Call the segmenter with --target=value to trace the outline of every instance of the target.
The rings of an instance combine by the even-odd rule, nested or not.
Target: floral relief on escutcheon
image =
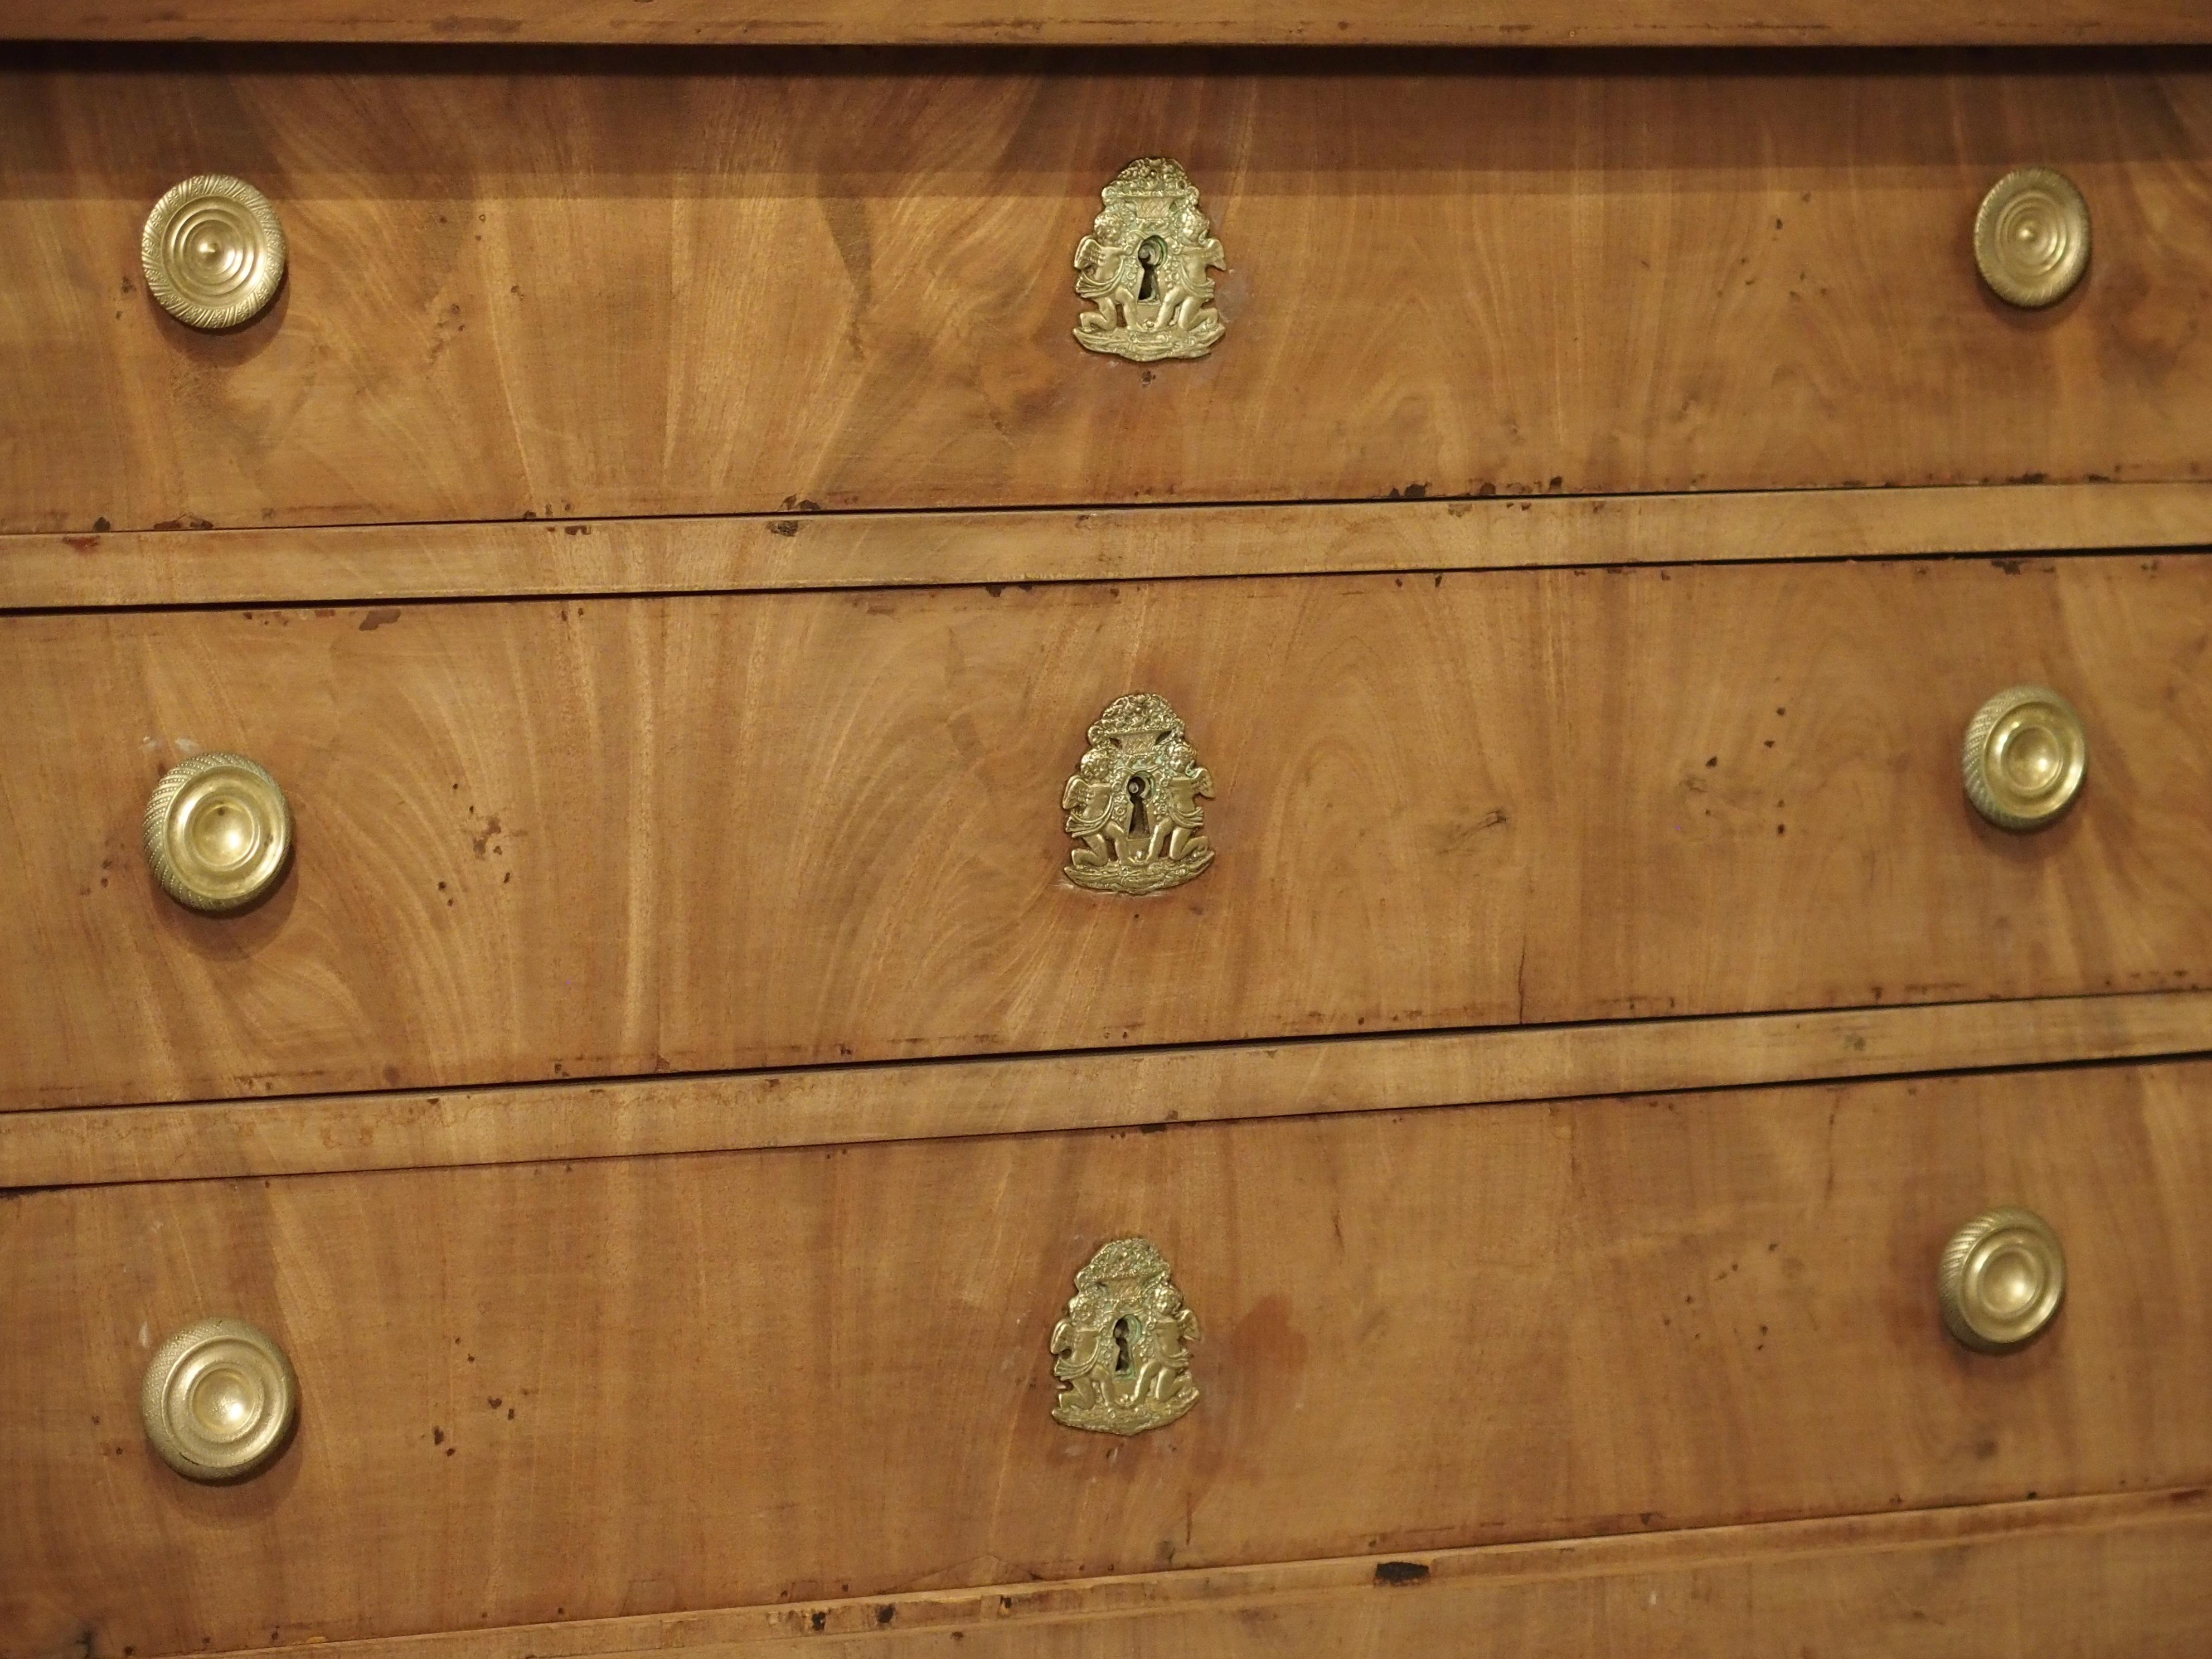
[[[1205,817],[1199,799],[1214,795],[1213,780],[1188,741],[1184,723],[1164,699],[1151,693],[1131,693],[1115,700],[1088,730],[1089,748],[1062,790],[1066,833],[1078,840],[1064,873],[1073,884],[1088,889],[1134,896],[1160,891],[1196,878],[1211,864],[1214,849],[1201,831]]]
[[[1079,317],[1074,337],[1086,349],[1141,362],[1203,356],[1225,331],[1224,321],[1212,306],[1216,285],[1208,270],[1225,268],[1224,250],[1199,206],[1199,193],[1179,163],[1164,157],[1133,161],[1101,192],[1104,208],[1074,252],[1077,294],[1096,307]]]
[[[1054,1376],[1060,1389],[1052,1414],[1061,1425],[1082,1430],[1130,1436],[1164,1425],[1184,1415],[1199,1399],[1188,1346],[1201,1340],[1198,1322],[1170,1277],[1170,1266],[1157,1247],[1143,1237],[1127,1237],[1106,1243],[1076,1275],[1077,1293],[1051,1334]]]

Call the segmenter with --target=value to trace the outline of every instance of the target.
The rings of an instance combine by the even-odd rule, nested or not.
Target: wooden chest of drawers
[[[2211,1267],[2199,1197],[2212,1177],[2212,27],[2192,7],[2015,0],[1972,19],[1884,6],[1342,7],[991,17],[963,4],[520,3],[478,18],[402,3],[22,4],[0,25],[0,654],[13,715],[0,864],[0,1659],[138,1659],[341,1643],[349,1659],[556,1659],[699,1647],[738,1655],[2183,1653],[2212,1646]],[[1997,52],[1682,51],[1807,42]]]

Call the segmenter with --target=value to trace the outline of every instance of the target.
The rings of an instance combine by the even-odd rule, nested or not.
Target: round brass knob
[[[1962,758],[1964,786],[1975,808],[1992,823],[2014,831],[2039,829],[2063,813],[2078,794],[2086,775],[2088,744],[2080,715],[2062,696],[2044,687],[2021,686],[2009,689],[1988,700],[1974,715],[1967,730]]]
[[[2007,1207],[1984,1212],[1955,1233],[1942,1253],[1938,1276],[1939,1298],[1945,1325],[1960,1343],[1981,1352],[2002,1353],[2021,1346],[2042,1331],[2056,1315],[2064,1293],[2065,1264],[2058,1237],[2045,1220],[2027,1210]]]
[[[292,821],[289,805],[275,779],[260,765],[240,755],[207,752],[195,757],[167,772],[149,799],[143,822],[145,851],[157,879],[172,897],[193,909],[217,913],[240,908],[264,895],[280,878],[291,850]]]
[[[191,327],[205,330],[228,329],[257,316],[272,300],[283,277],[287,258],[285,238],[272,204],[257,189],[234,176],[206,173],[189,179],[169,189],[151,209],[142,234],[142,261],[149,291],[164,309]]]
[[[144,1376],[141,1404],[146,1433],[156,1452],[175,1472],[198,1481],[240,1480],[258,1471],[280,1454],[297,1419],[296,1377],[283,1350],[263,1332],[240,1319],[218,1317],[201,1322],[172,1335],[156,1352]]]
[[[2055,304],[2075,287],[2087,269],[2091,244],[2089,211],[2080,190],[2063,174],[2050,167],[2033,167],[2007,173],[1986,194],[1977,213],[1974,228],[1975,258],[1984,282],[2000,298],[2014,306],[2033,308]]]

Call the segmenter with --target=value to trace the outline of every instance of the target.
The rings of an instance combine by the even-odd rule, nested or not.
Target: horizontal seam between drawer
[[[1577,495],[848,510],[830,512],[426,521],[0,535],[0,572],[12,556],[52,559],[56,569],[36,579],[64,590],[95,552],[143,586],[169,549],[191,550],[190,556],[322,543],[310,560],[349,543],[386,543],[362,554],[371,564],[411,557],[440,574],[404,579],[364,574],[318,592],[290,576],[202,598],[190,593],[5,602],[0,614],[334,606],[395,601],[418,604],[1080,585],[1319,576],[1369,576],[1985,558],[2008,564],[2022,559],[2177,553],[2212,544],[2212,483],[2179,480],[2123,483],[1923,486]],[[968,526],[986,539],[1032,528],[1051,552],[1000,550],[950,562],[939,547],[865,550],[856,538],[923,537],[933,526],[945,536]],[[1261,525],[1285,552],[1161,553],[1146,540],[1162,531]],[[1817,551],[1788,551],[1796,526],[1758,523],[1764,510],[1786,514],[1841,502],[1899,523],[1829,526]],[[439,534],[491,544],[466,550],[488,569],[525,568],[532,579],[455,582],[427,548],[397,553],[388,544],[434,539]],[[1914,507],[1937,501],[2002,506],[2009,519],[1980,526],[1913,525]],[[658,546],[563,548],[597,570],[572,577],[545,564],[536,532],[580,544],[593,534]],[[728,573],[714,579],[606,574],[617,562],[652,568],[657,561],[720,562]],[[2127,519],[2082,528],[2045,509],[2059,500],[2130,505]],[[718,528],[738,538],[765,533],[784,546],[700,550],[678,542]],[[801,567],[797,545],[811,526],[844,541],[819,558],[823,574]],[[1389,557],[1388,532],[1413,526],[1468,549],[1431,544]],[[1384,556],[1357,559],[1342,554],[1338,539],[1362,532],[1385,540]],[[1764,541],[1760,554],[1715,558],[1706,550],[1733,533]],[[2185,500],[2187,522],[2175,528],[2132,508]],[[1574,544],[1557,556],[1531,554],[1529,538]],[[1083,546],[1060,546],[1052,532],[1085,531]],[[1478,556],[1503,526],[1505,545],[1492,558]],[[193,578],[168,574],[161,582],[187,587]],[[1127,568],[1096,568],[1099,561],[1127,558]]]
[[[2,1192],[209,1179],[580,1162],[1036,1134],[1156,1133],[1206,1125],[1778,1089],[1838,1088],[1923,1078],[2190,1064],[2212,1054],[2212,1031],[2190,1029],[2190,1016],[2212,1028],[2212,992],[2100,993],[2078,997],[1394,1034],[833,1064],[811,1067],[639,1075],[175,1103],[49,1108],[0,1114]],[[1418,1058],[1457,1048],[1462,1073],[1479,1080],[1483,1045],[1573,1045],[1579,1037],[1656,1042],[1809,1022],[1841,1038],[1837,1047],[1761,1065],[1666,1069],[1666,1056],[1644,1061],[1641,1074],[1607,1078],[1607,1056],[1589,1062],[1538,1053],[1528,1075],[1486,1088],[1449,1073],[1399,1089],[1384,1081],[1364,1101],[1330,1093],[1343,1084],[1298,1076],[1299,1060],[1322,1054],[1361,1068],[1369,1056]],[[2081,1034],[2054,1046],[2091,1053],[2014,1050],[1979,1062],[1948,1051],[1916,1064],[1908,1050],[1872,1051],[1863,1066],[1853,1066],[1854,1024],[1925,1024],[1975,1013],[2033,1030],[2054,1012],[2139,1012],[2151,999],[2185,1015],[2179,1032],[2121,1033],[2100,1050]],[[1064,1099],[1072,1073],[1146,1073],[1243,1060],[1253,1075],[1227,1080],[1237,1093],[1218,1111],[1083,1117],[994,1103]],[[854,1123],[854,1094],[942,1076],[950,1067],[968,1074],[950,1107],[889,1098],[878,1109],[890,1117]],[[345,1140],[346,1157],[329,1156],[325,1129],[398,1108],[444,1115],[362,1130],[391,1129],[386,1151]],[[149,1146],[147,1170],[113,1139],[148,1126],[170,1139]],[[659,1113],[608,1129],[579,1116],[618,1104]],[[1150,1086],[1076,1091],[1091,1100],[1191,1097]],[[40,1160],[21,1164],[9,1146],[57,1133]],[[270,1156],[270,1132],[306,1152]],[[95,1149],[74,1158],[62,1144],[74,1133]],[[210,1138],[189,1156],[179,1150],[204,1132]],[[114,1170],[56,1181],[58,1173]]]
[[[1862,1512],[1347,1556],[1306,1558],[1057,1580],[1027,1580],[945,1590],[902,1591],[471,1630],[433,1632],[313,1644],[333,1656],[415,1653],[501,1640],[539,1659],[620,1655],[823,1637],[896,1636],[957,1629],[1104,1623],[1186,1613],[1231,1613],[1355,1595],[1484,1589],[1627,1577],[1691,1576],[1709,1570],[1844,1556],[1885,1555],[2203,1522],[2212,1513],[2212,1492],[2199,1484],[2127,1492],[2102,1492]],[[1133,1599],[1123,1605],[1051,1605],[1083,1597],[1103,1601],[1118,1594]]]

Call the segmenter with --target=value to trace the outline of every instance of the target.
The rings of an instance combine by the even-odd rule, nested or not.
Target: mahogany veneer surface
[[[6,430],[0,530],[53,531],[882,508],[2202,477],[2211,409],[2212,76],[2201,56],[2021,58],[948,55],[933,59],[817,55],[243,54],[46,59],[25,48],[0,78],[0,235],[16,274],[0,293],[0,368],[25,419]],[[1218,305],[1229,333],[1206,361],[1139,367],[1080,349],[1071,257],[1117,168],[1154,153],[1186,164],[1228,253]],[[275,200],[291,247],[289,284],[268,314],[230,335],[198,336],[167,319],[143,292],[139,225],[169,184],[209,169],[245,176]],[[2032,162],[2065,168],[2091,203],[2096,247],[2087,286],[2052,313],[2015,313],[1981,287],[1969,244],[1976,203],[2001,173]]]
[[[2205,673],[2212,560],[2190,556],[1350,577],[276,611],[33,615],[0,622],[19,724],[0,799],[15,851],[1,866],[0,1103],[16,1108],[1616,1018],[2200,987],[2212,982],[2212,678]],[[1060,792],[1106,702],[1139,687],[1168,697],[1213,777],[1213,866],[1185,887],[1135,902],[1070,885]],[[143,801],[163,768],[204,747],[256,756],[286,787],[298,824],[294,869],[258,908],[222,918],[186,912],[153,884],[139,843]],[[2093,744],[2086,795],[2056,827],[2021,837],[1984,824],[1960,791],[1960,735],[1984,696],[2017,681],[2048,683],[2077,701]]]
[[[0,1205],[0,1308],[16,1359],[0,1369],[12,1468],[0,1505],[0,1629],[12,1654],[79,1647],[90,1659],[1006,1582],[2200,1484],[2212,1479],[2212,1419],[2200,1407],[2212,1346],[2212,1264],[2200,1218],[2212,1168],[2212,1069],[2191,1063],[1069,1134],[33,1193]],[[1201,1399],[1176,1423],[1129,1441],[1055,1424],[1048,1336],[1093,1249],[1127,1232],[1155,1239],[1206,1331],[1192,1354]],[[150,1342],[217,1310],[250,1317],[287,1346],[302,1389],[298,1440],[268,1473],[233,1489],[180,1482],[144,1445],[136,1402]],[[2065,1239],[2069,1298],[2044,1339],[2004,1358],[1969,1354],[1945,1334],[1936,1308],[1936,1261],[1949,1231],[1981,1207],[2028,1203]]]

